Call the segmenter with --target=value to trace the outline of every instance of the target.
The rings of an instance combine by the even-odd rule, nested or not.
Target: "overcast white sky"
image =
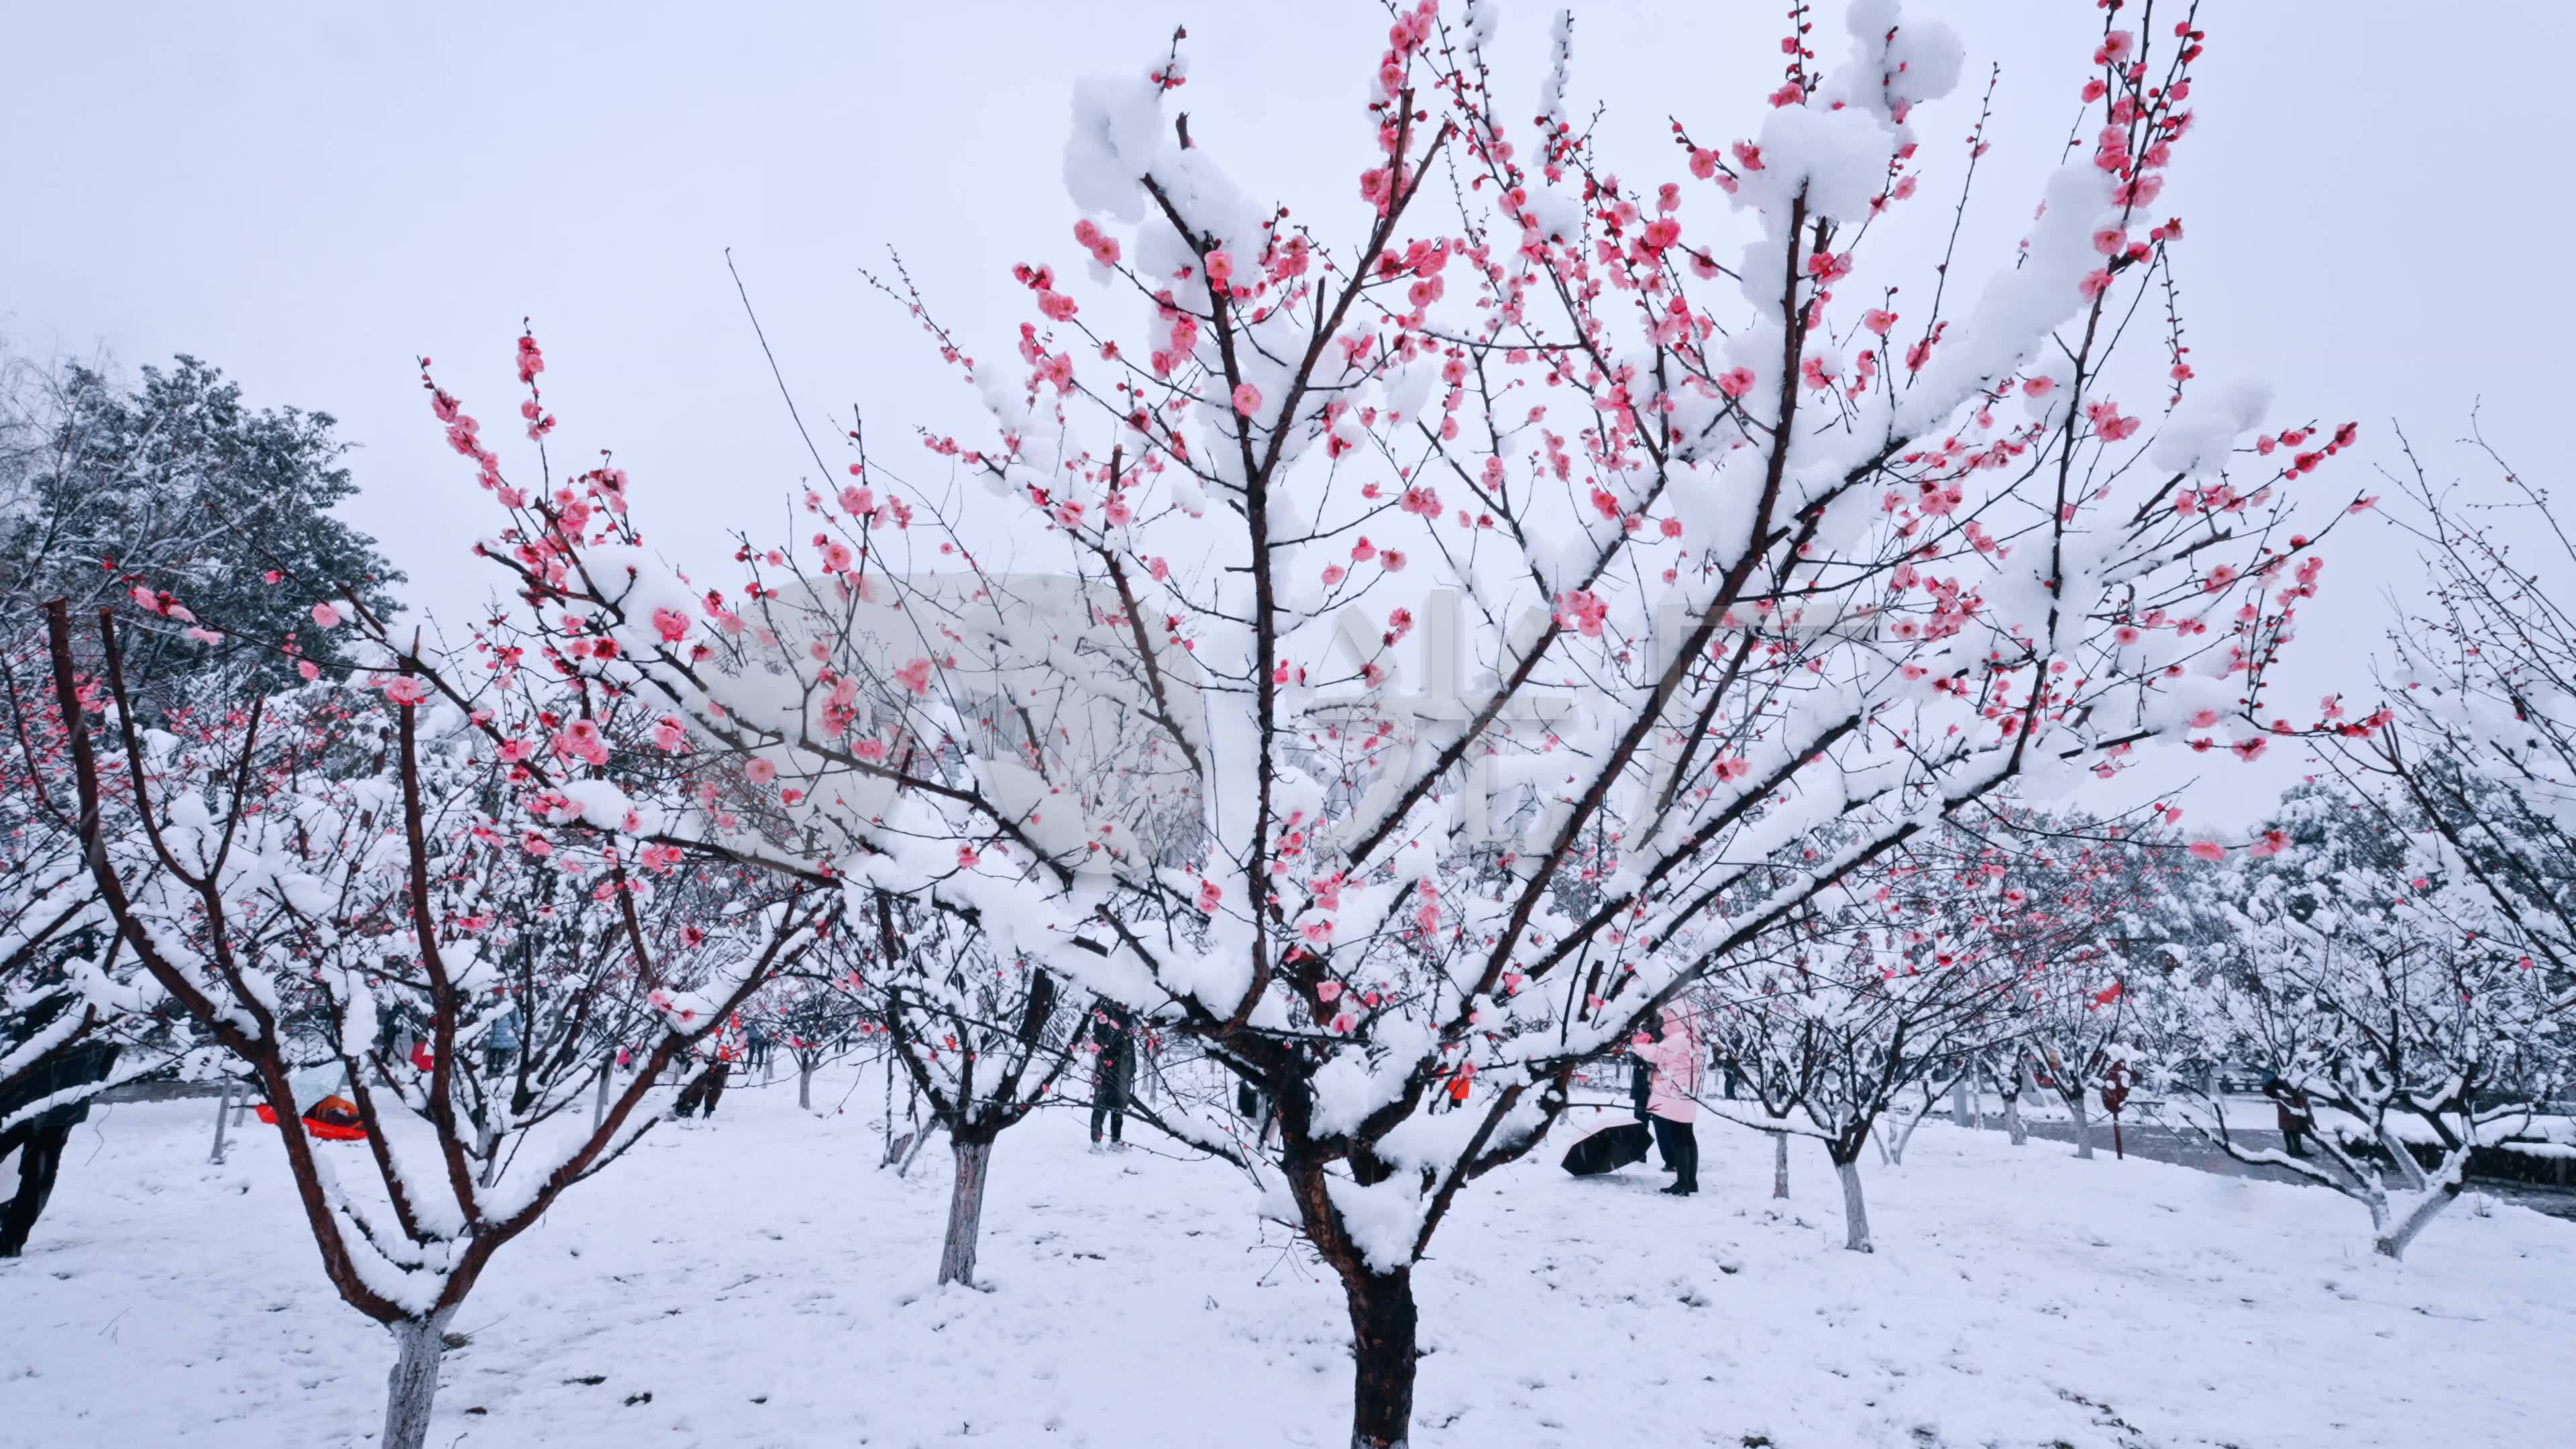
[[[423,352],[486,419],[507,418],[517,400],[508,365],[521,316],[534,318],[569,456],[610,446],[633,474],[650,537],[683,561],[712,558],[731,527],[773,537],[811,464],[787,423],[723,265],[732,247],[807,419],[863,406],[880,452],[917,422],[967,430],[974,407],[903,315],[856,276],[898,246],[948,323],[998,357],[1021,314],[1010,263],[1073,258],[1059,156],[1075,76],[1136,66],[1188,24],[1193,130],[1247,185],[1310,214],[1348,207],[1366,154],[1365,75],[1383,41],[1383,11],[1364,0],[750,5],[213,5],[1,0],[0,331],[23,353],[107,351],[129,368],[184,350],[225,368],[255,400],[335,413],[365,490],[352,515],[411,576],[417,605],[452,615],[487,587],[466,547],[490,515],[426,413],[412,359]],[[2210,0],[2192,135],[2161,203],[2187,222],[2180,262],[2193,360],[2205,378],[2266,377],[2278,388],[2273,422],[2361,420],[2363,455],[2321,477],[2321,493],[2357,486],[2400,420],[2443,461],[2482,396],[2489,436],[2532,468],[2562,372],[2527,280],[2534,207],[2560,207],[2553,170],[2576,7],[2550,0],[2463,7],[2336,0]],[[1677,174],[1666,117],[1716,139],[1751,134],[1778,67],[1782,4],[1599,0],[1579,6],[1575,95],[1607,103],[1605,155],[1632,182]],[[1966,35],[1973,79],[2002,64],[1997,124],[1961,271],[1972,279],[2007,253],[2068,130],[2099,14],[2089,0],[1917,4]],[[2414,572],[2393,540],[2362,536],[2336,550],[2289,678],[2291,700],[2368,684],[2362,654],[2385,625],[2380,591]],[[2249,820],[2298,765],[2218,766],[2191,798],[2204,819]],[[1537,45],[1555,4],[1502,0],[1510,84],[1536,99]],[[1976,111],[1972,82],[1919,127],[1931,152],[1964,134]],[[1839,4],[1823,0],[1824,60],[1841,53]],[[1927,193],[1955,188],[1955,160],[1936,156]]]

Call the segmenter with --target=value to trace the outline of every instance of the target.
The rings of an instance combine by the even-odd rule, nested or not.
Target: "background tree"
[[[2116,818],[2009,807],[1975,831],[1957,823],[1946,838],[1954,853],[1940,866],[1955,889],[1946,912],[1954,928],[2012,978],[2007,1020],[1987,1055],[2003,1063],[2008,1127],[2019,1141],[2018,1096],[2023,1081],[2039,1081],[2067,1111],[2079,1160],[2094,1157],[2092,1111],[2113,1074],[2138,1068],[2130,1046],[2135,991],[2154,988],[2168,970],[2174,897],[2169,881],[2186,856],[2162,806]]]
[[[2494,501],[2472,504],[2458,489],[2436,486],[2407,445],[2408,473],[2399,480],[2415,508],[2394,521],[2418,546],[2431,580],[2429,600],[2403,617],[2394,633],[2382,706],[2371,715],[2326,726],[2334,762],[2351,774],[2396,787],[2360,789],[2353,796],[2394,832],[2406,829],[2398,810],[2438,832],[2456,856],[2464,881],[2485,892],[2554,987],[2560,1007],[2576,1010],[2576,619],[2566,603],[2576,582],[2576,549],[2545,490],[2529,482],[2474,433],[2470,442],[2501,482]],[[2505,523],[2491,527],[2479,513],[2494,512]],[[2337,700],[2328,700],[2329,718],[2345,713]]]
[[[821,1068],[846,1056],[878,1030],[878,1019],[867,1003],[863,978],[854,970],[835,975],[810,961],[781,975],[742,1011],[746,1032],[760,1031],[771,1044],[771,1050],[785,1054],[797,1072],[798,1109],[812,1110],[812,1078]],[[828,965],[830,957],[817,958]]]
[[[66,1138],[97,1096],[130,1080],[161,1073],[198,1074],[210,1068],[198,1034],[127,949],[85,864],[71,786],[68,740],[45,677],[45,660],[12,650],[0,658],[0,848],[0,1164],[15,1154],[17,1183],[0,1212],[0,1257],[21,1252],[52,1190]],[[164,721],[181,738],[200,733],[202,715],[182,709]],[[122,794],[122,779],[106,786],[112,795]]]
[[[173,1070],[193,1061],[194,1034],[120,943],[80,862],[74,821],[52,813],[70,797],[63,737],[45,677],[40,606],[59,596],[84,615],[139,590],[153,599],[156,628],[131,634],[126,684],[156,723],[195,736],[239,706],[224,690],[273,688],[296,680],[295,660],[267,645],[308,626],[304,611],[349,589],[381,611],[400,575],[330,511],[356,489],[328,414],[250,408],[217,370],[186,356],[127,385],[104,367],[67,361],[46,365],[0,350],[0,632],[11,684],[0,710],[11,756],[0,770],[0,1104],[0,1134],[29,1141],[22,1166],[42,1169],[34,1123],[58,1137],[89,1097],[123,1081]],[[246,633],[239,638],[199,629],[164,612],[174,589]],[[51,1183],[49,1169],[25,1177],[23,1230]]]
[[[853,963],[892,1051],[950,1139],[955,1173],[938,1281],[972,1284],[992,1151],[997,1137],[1041,1106],[1074,1061],[1085,1022],[1080,1000],[1043,967],[999,951],[971,921],[896,901],[890,892],[878,891],[869,903],[873,910],[835,938],[844,945],[867,941],[864,960]]]
[[[602,1171],[649,1127],[668,1099],[653,1097],[660,1075],[809,944],[838,898],[766,873],[767,906],[709,925],[704,904],[653,882],[690,858],[677,846],[640,844],[646,812],[674,824],[683,812],[628,796],[612,774],[608,741],[628,739],[632,706],[566,691],[516,668],[464,688],[413,657],[374,677],[377,693],[320,683],[268,700],[255,695],[192,738],[140,726],[112,618],[101,617],[102,681],[84,677],[64,602],[47,609],[53,695],[68,729],[69,784],[86,866],[123,947],[210,1039],[247,1068],[276,1127],[325,1271],[342,1300],[392,1331],[397,1347],[382,1443],[412,1449],[425,1442],[448,1322],[502,1248],[537,1222],[563,1190]],[[363,1123],[371,1183],[333,1170],[321,1158],[292,1076],[317,1025]],[[642,1046],[640,1070],[604,1115],[578,1111],[618,1039]],[[518,1022],[518,1049],[490,1051],[490,1032],[506,1015]],[[400,1051],[406,1025],[424,1037],[417,1057]]]
[[[2250,1145],[2235,1134],[2222,1102],[2197,1071],[2182,1074],[2199,1099],[2197,1127],[2237,1160],[2283,1167],[2359,1202],[2370,1212],[2375,1252],[2393,1259],[2461,1192],[2473,1152],[2529,1118],[2566,1075],[2566,1021],[2547,981],[2473,873],[2436,828],[2390,835],[2385,812],[2332,787],[2295,789],[2260,842],[2199,879],[2234,927],[2203,982],[2175,1003],[2182,1052],[2197,1059],[2248,1061],[2322,1109],[2314,1139],[2319,1159]]]
[[[135,589],[179,598],[232,632],[222,640],[190,642],[175,631],[137,633],[128,663],[129,687],[157,700],[164,682],[215,660],[254,671],[266,688],[293,682],[293,660],[263,646],[311,629],[305,611],[353,592],[377,613],[392,613],[392,588],[403,580],[366,537],[331,512],[357,490],[329,413],[251,407],[218,369],[182,354],[168,370],[147,366],[130,386],[101,368],[71,361],[48,367],[0,356],[0,625],[19,638],[37,637],[43,601],[63,596],[82,618]]]
[[[1763,1131],[1812,1137],[1824,1146],[1841,1182],[1848,1250],[1874,1251],[1859,1168],[1862,1154],[1882,1120],[1910,1090],[1928,1085],[1963,1071],[1971,1053],[1997,1031],[2015,981],[1995,957],[1974,954],[1941,918],[1941,895],[1951,882],[1935,876],[1929,892],[1912,883],[1926,876],[1922,865],[1900,850],[1885,871],[1861,871],[1769,940],[1745,951],[1710,990],[1721,1002],[1707,1012],[1721,1056],[1736,1061],[1767,1120],[1733,1119]]]

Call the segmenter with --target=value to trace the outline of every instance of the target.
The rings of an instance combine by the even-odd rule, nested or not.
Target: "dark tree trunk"
[[[50,1195],[71,1126],[53,1124],[40,1117],[11,1135],[15,1142],[0,1138],[0,1157],[11,1144],[20,1148],[17,1192],[0,1207],[0,1258],[20,1257]]]
[[[675,1097],[672,1110],[675,1118],[686,1119],[695,1116],[705,1098],[707,1083],[713,1069],[711,1065],[689,1079]]]
[[[1408,1442],[1418,1356],[1416,1343],[1417,1313],[1408,1267],[1386,1274],[1371,1273],[1363,1265],[1343,1274],[1354,1337],[1353,1449],[1404,1449]]]

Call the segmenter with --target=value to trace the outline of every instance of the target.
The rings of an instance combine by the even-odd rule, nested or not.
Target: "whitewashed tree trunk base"
[[[938,1280],[941,1284],[955,1282],[972,1286],[984,1193],[992,1144],[988,1142],[966,1142],[951,1138],[956,1168],[951,1203]]]
[[[397,1360],[389,1375],[386,1414],[379,1449],[424,1449],[438,1385],[446,1330],[454,1311],[452,1307],[424,1319],[408,1319],[388,1326],[397,1346]]]
[[[214,1134],[211,1152],[208,1160],[211,1165],[222,1165],[225,1159],[227,1116],[231,1108],[234,1094],[234,1085],[228,1077],[224,1083],[214,1123]]]
[[[1847,1228],[1846,1245],[1847,1250],[1865,1253],[1875,1252],[1871,1241],[1864,1196],[1856,1162],[1837,1162],[1836,1168],[1841,1184]]]
[[[2390,1199],[2386,1207],[2374,1206],[2374,1254],[2401,1262],[2403,1253],[2417,1235],[2454,1200],[2455,1193],[2435,1189],[2427,1192],[2399,1195]]]

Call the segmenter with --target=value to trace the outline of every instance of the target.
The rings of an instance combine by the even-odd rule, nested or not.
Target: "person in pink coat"
[[[1631,1043],[1631,1051],[1653,1068],[1646,1108],[1660,1152],[1676,1173],[1676,1181],[1663,1192],[1684,1197],[1696,1193],[1697,1148],[1694,1124],[1697,1112],[1695,1095],[1700,1085],[1703,1050],[1690,1016],[1678,1006],[1666,1005],[1662,1011],[1662,1032],[1659,1040],[1640,1032]]]

